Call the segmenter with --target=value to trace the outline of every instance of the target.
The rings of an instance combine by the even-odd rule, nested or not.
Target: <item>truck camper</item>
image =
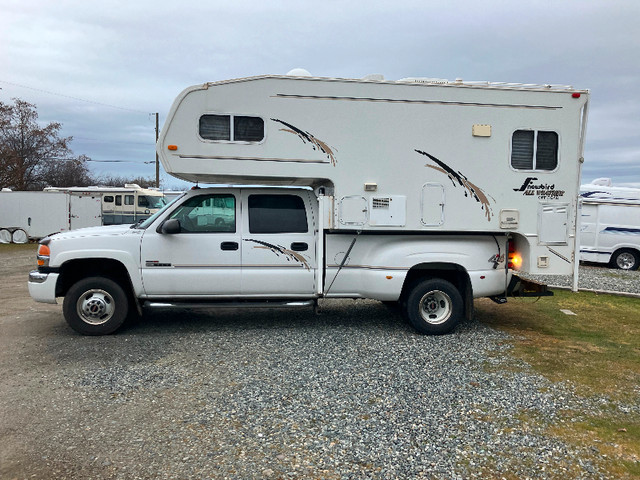
[[[580,234],[580,260],[589,262],[606,263],[612,267],[624,270],[637,270],[640,265],[640,189],[636,188],[616,187],[612,186],[610,179],[599,179],[589,184],[582,185],[580,189],[580,195],[582,203]]]
[[[141,311],[142,305],[273,306],[314,305],[320,298],[367,298],[399,304],[407,319],[420,333],[449,333],[460,320],[472,314],[473,298],[489,297],[502,304],[508,295],[546,295],[546,287],[525,280],[516,274],[575,274],[578,193],[589,92],[568,86],[514,84],[416,78],[388,81],[380,76],[350,79],[271,75],[207,83],[187,88],[174,101],[156,147],[166,172],[184,180],[217,187],[194,188],[135,228],[94,232],[92,236],[57,235],[43,241],[39,258],[44,264],[30,276],[30,293],[38,301],[55,302],[55,297],[64,297],[63,309],[70,326],[85,335],[115,332],[131,311]]]

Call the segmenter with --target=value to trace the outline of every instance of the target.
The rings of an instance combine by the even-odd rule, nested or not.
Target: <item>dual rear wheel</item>
[[[403,311],[410,324],[418,331],[425,334],[445,334],[451,332],[461,320],[464,314],[463,299],[458,289],[449,281],[437,278],[431,278],[416,283],[409,291],[403,304]]]

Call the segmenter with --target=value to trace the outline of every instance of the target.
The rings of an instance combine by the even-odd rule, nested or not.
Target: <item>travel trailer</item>
[[[584,261],[608,264],[612,267],[624,270],[637,270],[640,265],[640,189],[619,187],[612,187],[610,179],[599,179],[590,184],[582,185],[580,191],[582,206],[580,236],[580,260]]]
[[[144,220],[156,212],[167,203],[162,193],[156,190],[144,189],[134,184],[128,184],[122,187],[46,187],[43,192],[34,191],[12,191],[3,189],[0,193],[0,243],[25,243],[30,240],[36,240],[51,234],[92,226],[123,224],[129,224]]]
[[[218,185],[210,188],[195,187],[138,226],[71,232],[44,239],[39,248],[39,268],[30,274],[29,287],[33,299],[52,303],[64,296],[63,311],[68,324],[82,334],[106,334],[117,330],[130,312],[141,312],[143,306],[312,306],[323,298],[368,298],[397,304],[417,331],[432,334],[449,333],[461,319],[472,316],[473,298],[489,297],[502,304],[508,295],[549,295],[545,286],[526,281],[516,273],[575,274],[578,193],[589,92],[567,86],[512,84],[417,78],[388,81],[376,74],[359,80],[286,75],[264,76],[215,82],[187,88],[174,101],[156,146],[165,171],[183,180]]]

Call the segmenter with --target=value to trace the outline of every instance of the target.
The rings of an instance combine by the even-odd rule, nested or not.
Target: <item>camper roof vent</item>
[[[612,183],[611,178],[601,177],[603,178],[598,178],[592,181],[591,184],[593,185],[611,187]]]
[[[419,83],[440,84],[447,84],[450,82],[446,79],[437,78],[417,77],[409,77],[398,80],[398,82],[411,83]]]
[[[363,77],[362,76],[362,80],[367,81],[383,81],[385,80],[384,75],[380,74],[369,74]]]
[[[141,189],[141,187],[137,184],[132,184],[134,183],[128,184],[130,183],[125,183],[124,187],[126,188],[130,188]]]
[[[306,77],[310,77],[312,76],[308,70],[301,68],[295,68],[286,73],[287,76]]]

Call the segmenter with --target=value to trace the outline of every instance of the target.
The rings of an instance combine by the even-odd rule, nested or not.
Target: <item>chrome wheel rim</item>
[[[445,323],[451,316],[452,312],[452,302],[450,297],[445,293],[439,290],[434,290],[424,294],[420,301],[420,314],[423,320],[434,325]]]
[[[115,302],[112,296],[107,292],[101,289],[91,289],[84,293],[77,301],[77,312],[80,318],[85,322],[91,325],[100,325],[109,321],[112,317],[115,311]]]
[[[616,259],[616,263],[619,268],[624,270],[628,270],[634,267],[635,263],[635,258],[633,254],[626,252],[619,254]]]

